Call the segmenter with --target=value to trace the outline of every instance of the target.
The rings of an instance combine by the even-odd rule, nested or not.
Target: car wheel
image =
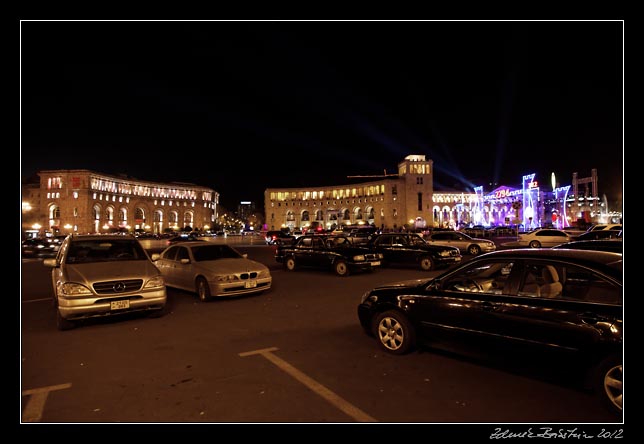
[[[471,255],[477,255],[481,253],[481,249],[480,246],[476,245],[470,245],[468,249],[468,253]]]
[[[529,247],[534,248],[540,248],[541,246],[540,242],[535,240],[534,240],[529,243]]]
[[[56,314],[57,326],[58,330],[63,331],[72,329],[77,325],[72,321],[70,321],[62,317],[57,308],[56,310]]]
[[[414,330],[410,323],[402,313],[395,310],[388,310],[376,316],[374,332],[379,342],[380,347],[389,353],[401,355],[407,353],[416,347],[416,335]]]
[[[433,260],[429,257],[422,257],[419,262],[421,269],[425,271],[429,271],[433,269],[434,265]]]
[[[348,275],[349,273],[348,267],[345,261],[341,260],[339,260],[334,263],[334,269],[336,274],[343,277]]]
[[[285,266],[287,270],[292,271],[296,270],[297,266],[296,262],[294,258],[295,257],[288,257],[285,262]]]
[[[605,407],[614,414],[621,415],[622,411],[623,389],[623,367],[622,360],[615,356],[611,356],[602,361],[598,366],[595,380],[595,389]]]
[[[211,294],[208,282],[202,277],[198,277],[196,284],[196,291],[201,301],[205,302],[211,299]]]

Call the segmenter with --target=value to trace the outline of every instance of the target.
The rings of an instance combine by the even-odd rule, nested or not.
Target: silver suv
[[[52,268],[52,280],[57,318],[57,325],[60,331],[73,328],[78,320],[119,314],[137,311],[148,311],[153,317],[165,314],[167,299],[165,282],[161,274],[137,239],[130,235],[71,235],[64,239],[56,259],[45,259],[42,264]]]

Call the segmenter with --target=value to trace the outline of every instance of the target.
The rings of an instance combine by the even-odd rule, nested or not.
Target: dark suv
[[[454,247],[433,245],[429,244],[419,235],[415,233],[385,233],[372,236],[367,243],[363,245],[373,252],[383,255],[383,267],[392,264],[416,264],[423,270],[427,271],[460,263],[462,256],[458,248]]]

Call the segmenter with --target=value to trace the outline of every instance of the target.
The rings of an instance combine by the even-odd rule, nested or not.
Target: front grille
[[[450,252],[450,256],[459,256],[460,254],[460,252],[456,250],[451,250]]]
[[[243,273],[239,275],[240,279],[244,280],[253,279],[257,278],[258,274],[257,272],[251,272],[249,273]]]
[[[365,254],[365,260],[368,261],[373,261],[377,260],[377,256],[378,255],[374,254],[369,253],[371,254]]]
[[[119,280],[99,282],[93,284],[93,288],[97,294],[116,294],[128,292],[138,291],[141,287],[143,283],[143,279],[133,279],[129,280]]]

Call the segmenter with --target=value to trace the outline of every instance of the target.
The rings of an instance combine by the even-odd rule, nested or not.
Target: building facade
[[[22,223],[23,233],[30,233],[30,237],[76,233],[103,233],[119,231],[160,233],[167,229],[179,230],[187,227],[204,230],[210,229],[217,217],[219,194],[212,189],[188,183],[160,183],[140,180],[124,176],[117,176],[99,173],[94,171],[78,169],[74,170],[45,170],[38,172],[39,184],[23,186],[23,200]]]
[[[398,174],[383,176],[376,180],[347,185],[326,186],[313,189],[277,188],[266,189],[264,198],[266,229],[275,230],[287,227],[291,230],[321,225],[327,230],[348,225],[368,224],[381,228],[425,227],[434,225],[433,214],[433,161],[426,159],[424,155],[408,155],[398,166]]]
[[[572,185],[559,186],[553,182],[551,188],[539,182],[535,174],[523,175],[520,187],[502,186],[487,192],[482,186],[475,187],[473,191],[435,191],[433,187],[433,162],[422,155],[410,155],[398,164],[398,174],[378,176],[378,180],[352,184],[310,188],[270,188],[265,190],[265,229],[272,230],[287,228],[291,230],[320,226],[328,230],[348,225],[366,224],[388,230],[442,227],[456,228],[475,225],[494,226],[518,226],[525,230],[546,226],[565,228],[580,223],[621,222],[621,212],[609,212],[607,203],[598,197],[597,172],[594,168],[590,177],[581,179],[574,172]]]

